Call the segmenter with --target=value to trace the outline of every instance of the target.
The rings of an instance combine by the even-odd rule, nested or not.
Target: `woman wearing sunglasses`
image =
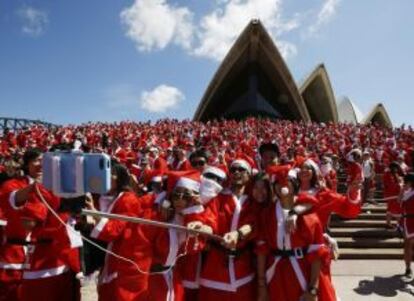
[[[200,237],[190,237],[184,232],[180,232],[174,229],[167,229],[152,227],[147,227],[146,231],[148,239],[152,245],[152,259],[151,272],[155,273],[150,276],[149,281],[148,300],[164,300],[177,301],[184,300],[185,292],[183,284],[183,275],[187,275],[193,270],[193,266],[188,264],[187,255],[191,256],[195,255],[201,251],[205,245],[204,240]],[[154,219],[174,224],[185,226],[212,234],[213,230],[210,225],[214,225],[214,219],[204,208],[201,204],[200,197],[200,174],[196,171],[189,171],[187,172],[170,172],[168,175],[168,185],[166,198],[160,202],[162,209]]]

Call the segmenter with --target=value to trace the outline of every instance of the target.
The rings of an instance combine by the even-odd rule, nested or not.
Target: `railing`
[[[41,125],[45,126],[49,128],[57,127],[57,125],[39,120],[35,120],[16,118],[0,117],[0,130],[3,130],[7,128],[14,131],[15,130],[20,129],[24,127],[29,127],[35,125]]]

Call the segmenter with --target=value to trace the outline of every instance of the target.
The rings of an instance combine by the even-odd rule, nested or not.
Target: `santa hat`
[[[296,177],[296,175],[292,169],[291,170],[291,165],[270,165],[266,170],[266,171],[269,175],[272,183],[278,183],[284,186],[286,186],[288,182],[289,176]]]
[[[209,166],[203,171],[203,175],[208,173],[213,175],[223,180],[223,181],[225,180],[227,176],[225,171],[222,169],[218,167],[214,166]]]
[[[167,192],[171,192],[176,188],[180,187],[189,189],[193,191],[198,192],[200,191],[200,172],[196,170],[191,170],[187,171],[176,171],[170,172],[166,175],[168,175],[167,186]]]
[[[311,159],[308,159],[303,162],[302,166],[306,166],[310,167],[315,171],[316,175],[322,174],[321,173],[320,169],[318,165],[315,161]]]
[[[254,160],[246,155],[242,154],[241,154],[234,160],[233,160],[230,166],[230,168],[233,167],[238,166],[243,168],[247,170],[249,174],[251,174],[255,166]]]

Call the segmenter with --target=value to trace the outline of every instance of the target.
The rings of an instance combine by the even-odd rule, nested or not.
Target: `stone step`
[[[368,248],[364,249],[352,248],[344,248],[340,250],[340,259],[403,259],[403,252],[402,248],[400,249],[382,249]]]
[[[371,238],[362,238],[342,237],[336,238],[338,245],[340,249],[345,248],[369,248],[373,249],[378,248],[403,248],[403,239],[399,238],[389,238],[385,239]]]
[[[358,219],[353,219],[351,220],[335,220],[331,221],[330,226],[332,228],[339,228],[343,227],[350,228],[378,228],[382,229],[385,228],[386,224],[386,220],[378,220],[364,219],[366,220]],[[395,222],[392,223],[395,224]]]
[[[371,204],[369,205],[363,206],[361,210],[363,214],[364,213],[386,213],[387,207],[384,205],[383,204],[379,205],[371,205]]]
[[[366,212],[359,214],[359,216],[355,219],[362,220],[386,220],[386,214],[385,212],[377,213],[367,213]]]
[[[392,229],[380,228],[352,228],[343,227],[341,228],[330,228],[330,235],[335,238],[337,237],[341,237],[364,238],[377,238],[381,239],[392,238],[398,238],[399,234],[396,230]]]

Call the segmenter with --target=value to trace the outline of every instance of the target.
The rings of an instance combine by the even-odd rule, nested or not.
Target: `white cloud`
[[[264,25],[275,40],[285,58],[297,53],[295,45],[279,39],[280,35],[291,31],[299,27],[299,23],[296,17],[286,20],[282,17],[281,0],[229,0],[218,2],[225,5],[220,5],[212,12],[208,14],[201,19],[200,26],[198,33],[199,43],[193,51],[193,55],[211,58],[217,60],[221,60],[228,51],[238,36],[251,19],[258,18]]]
[[[140,101],[141,105],[141,108],[150,112],[161,113],[176,106],[178,103],[182,102],[185,98],[184,94],[180,90],[175,87],[170,86],[162,84],[158,86],[151,91],[146,91],[142,92]]]
[[[319,11],[310,10],[294,12],[292,16],[286,16],[283,10],[283,4],[287,0],[212,0],[213,9],[201,15],[196,22],[193,18],[194,14],[188,7],[174,5],[168,0],[135,0],[133,4],[121,12],[121,21],[125,28],[127,37],[134,41],[138,51],[149,51],[163,49],[172,44],[176,45],[184,49],[188,54],[199,57],[203,57],[218,61],[222,60],[244,28],[253,19],[259,19],[271,35],[284,58],[288,59],[295,56],[298,51],[298,46],[287,38],[287,34],[298,33],[310,37],[314,36],[322,27],[332,20],[336,14],[338,6],[341,0],[325,0]]]
[[[120,15],[121,21],[124,25],[126,29],[126,36],[135,42],[137,49],[141,51],[147,51],[165,48],[168,44],[173,43],[187,49],[191,47],[192,38],[193,36],[192,13],[187,7],[177,7],[170,5],[164,0],[136,0],[131,6],[123,10]]]
[[[317,19],[315,23],[309,27],[309,34],[312,35],[318,32],[323,25],[325,25],[331,21],[336,14],[337,13],[337,9],[339,5],[341,0],[325,0],[325,1],[317,15]]]
[[[46,12],[29,6],[25,6],[17,12],[22,21],[22,32],[32,37],[36,37],[41,36],[44,32],[49,21],[48,16]]]

